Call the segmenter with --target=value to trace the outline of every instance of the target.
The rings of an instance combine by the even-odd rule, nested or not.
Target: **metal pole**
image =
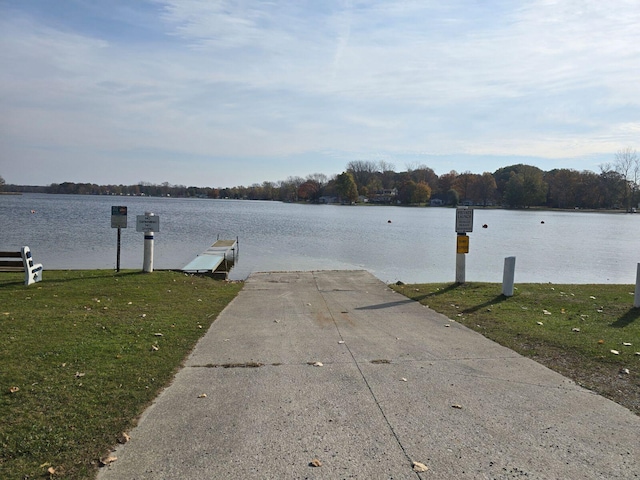
[[[637,269],[636,284],[634,298],[634,307],[636,308],[640,308],[640,263],[637,264]]]
[[[456,283],[461,284],[465,283],[466,259],[466,255],[462,253],[456,253]]]
[[[116,271],[119,272],[120,270],[121,247],[121,229],[119,226],[117,229],[117,256]]]

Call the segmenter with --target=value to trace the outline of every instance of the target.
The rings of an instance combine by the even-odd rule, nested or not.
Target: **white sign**
[[[473,209],[465,208],[457,208],[456,213],[456,233],[465,233],[473,231]]]
[[[160,232],[159,223],[160,223],[159,216],[155,215],[137,215],[136,231],[141,232]]]

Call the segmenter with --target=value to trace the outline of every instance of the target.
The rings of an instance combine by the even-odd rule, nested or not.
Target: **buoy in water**
[[[32,213],[30,214],[35,214],[36,212],[36,211],[32,209],[30,212]]]

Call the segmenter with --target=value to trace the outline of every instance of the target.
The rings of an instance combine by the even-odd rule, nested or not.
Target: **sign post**
[[[120,271],[121,237],[121,228],[127,228],[127,206],[112,206],[111,215],[111,228],[117,228],[117,248],[116,271],[118,272]]]
[[[456,283],[465,283],[466,271],[466,259],[465,255],[469,252],[469,238],[466,233],[473,231],[473,209],[469,209],[468,207],[458,207],[456,210],[456,231],[457,235],[456,250]]]
[[[159,216],[157,216],[153,213],[149,212],[145,212],[145,214],[137,216],[136,230],[139,232],[144,232],[144,245],[143,268],[143,272],[148,273],[153,272],[154,235],[154,232],[159,232],[160,229],[159,224]]]

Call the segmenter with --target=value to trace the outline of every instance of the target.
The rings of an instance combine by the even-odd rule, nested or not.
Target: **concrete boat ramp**
[[[251,275],[237,298],[226,308],[198,344],[173,382],[144,414],[128,442],[113,453],[119,459],[100,471],[99,479],[443,479],[640,479],[640,418],[624,408],[430,310],[392,291],[369,273],[361,271],[262,273]]]

